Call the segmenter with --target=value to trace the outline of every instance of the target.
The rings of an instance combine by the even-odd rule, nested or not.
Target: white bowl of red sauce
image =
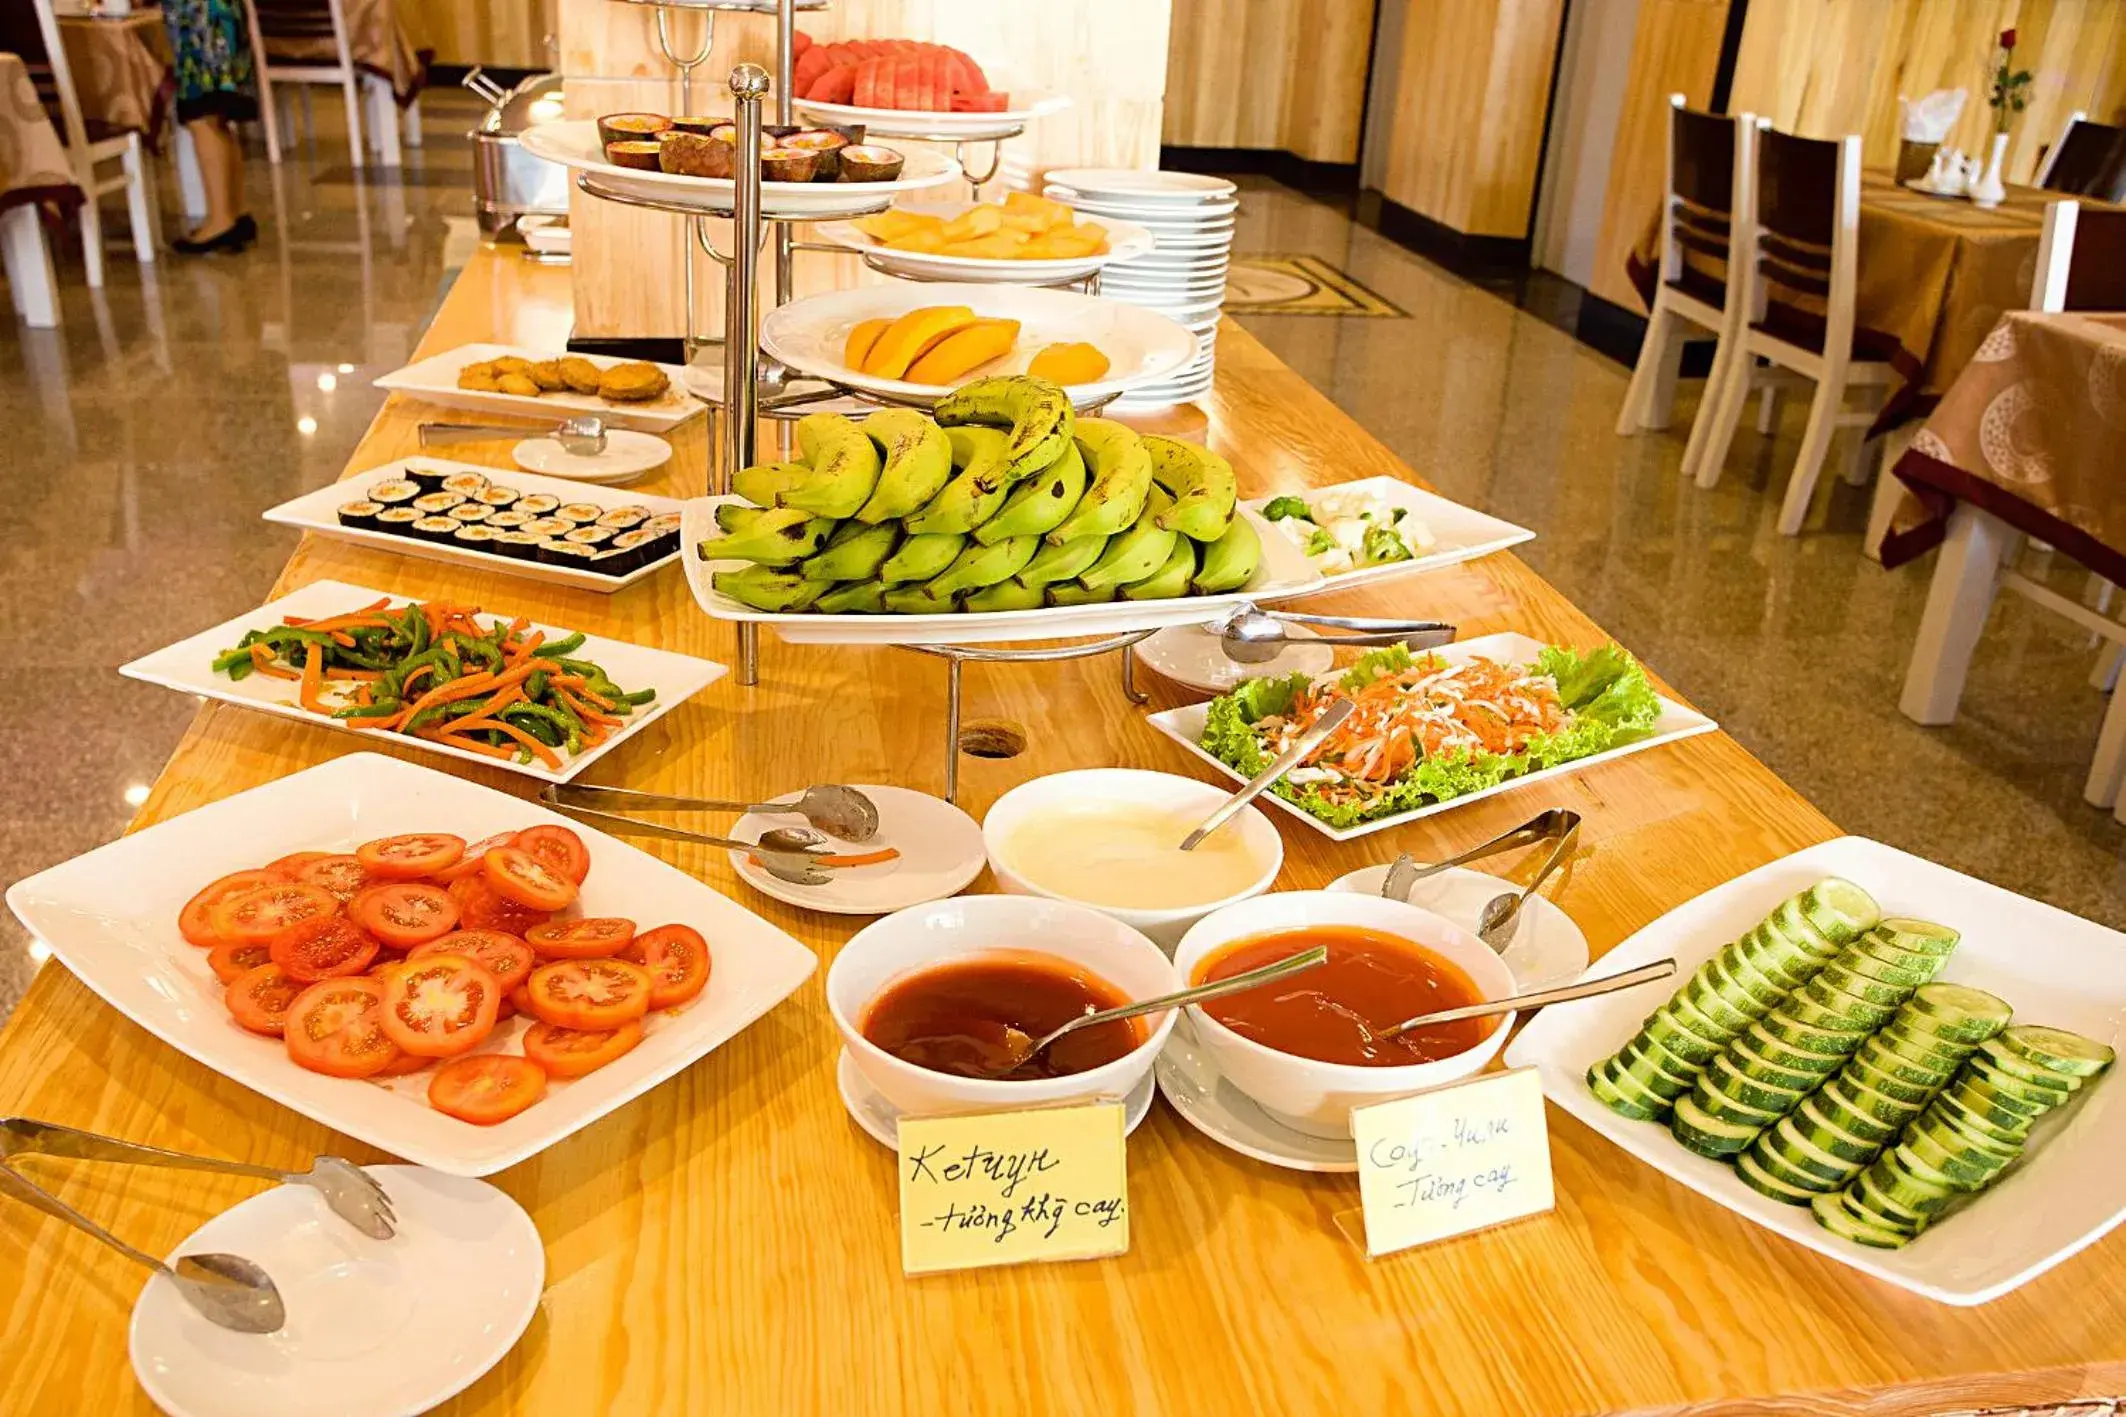
[[[1106,768],[1067,771],[1032,779],[1000,797],[983,820],[983,833],[990,867],[1002,891],[1087,904],[1140,931],[1170,951],[1192,925],[1214,910],[1264,893],[1274,883],[1283,863],[1283,841],[1275,825],[1256,807],[1247,807],[1191,852],[1181,852],[1179,843],[1230,795],[1230,788],[1170,774],[1134,769]]]
[[[1122,1098],[1147,1076],[1174,1023],[1172,1011],[1077,1030],[1003,1078],[984,1076],[1009,1057],[1006,1027],[1037,1039],[1076,1015],[1174,991],[1181,986],[1170,958],[1143,934],[1087,906],[1027,896],[960,896],[907,909],[873,922],[844,944],[827,973],[825,993],[831,1015],[857,1068],[878,1091],[903,1112],[918,1115]]]
[[[1312,1136],[1348,1138],[1351,1109],[1463,1079],[1479,1071],[1498,1053],[1507,1036],[1513,1015],[1425,1027],[1385,1040],[1374,1035],[1412,1016],[1510,996],[1515,982],[1498,955],[1473,935],[1428,910],[1376,896],[1313,890],[1272,894],[1214,912],[1190,929],[1177,948],[1174,961],[1187,986],[1238,974],[1320,944],[1329,947],[1329,960],[1313,969],[1269,985],[1189,1007],[1191,1029],[1225,1079],[1279,1120]]]

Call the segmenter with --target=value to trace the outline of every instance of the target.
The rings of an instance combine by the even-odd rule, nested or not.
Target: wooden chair
[[[2037,178],[2038,187],[2115,203],[2126,202],[2126,129],[2089,121],[2083,112],[2071,113],[2058,141],[2049,150]]]
[[[1718,481],[1760,358],[1815,385],[1811,411],[1777,521],[1781,534],[1797,535],[1807,514],[1836,427],[1868,427],[1894,376],[1888,362],[1864,357],[1855,349],[1858,224],[1860,203],[1861,141],[1858,134],[1835,140],[1810,139],[1782,133],[1761,122],[1757,142],[1754,219],[1735,244],[1745,281],[1743,326],[1735,355],[1721,372],[1703,453],[1694,466],[1698,486],[1710,488]],[[1845,394],[1855,388],[1873,391],[1866,411],[1845,412]],[[1825,312],[1819,315],[1794,302],[1803,295],[1822,302]]]
[[[101,288],[105,277],[102,218],[98,199],[111,192],[124,192],[136,256],[144,264],[155,263],[160,242],[158,213],[141,133],[134,131],[110,131],[85,119],[51,0],[35,0],[28,12],[16,4],[0,6],[0,48],[17,54],[24,61],[56,127],[85,196],[78,213],[89,286]],[[110,163],[118,164],[115,172],[99,173]]]
[[[345,110],[351,165],[359,171],[365,164],[363,109],[364,75],[355,67],[342,0],[248,0],[261,75],[262,119],[273,129],[279,124],[281,115],[264,106],[272,85],[299,85],[308,129],[309,86],[335,86],[340,89]],[[294,130],[291,101],[286,137],[292,142]],[[396,164],[396,143],[386,165]]]

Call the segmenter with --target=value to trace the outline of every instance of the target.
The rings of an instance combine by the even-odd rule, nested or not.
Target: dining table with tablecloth
[[[86,127],[91,139],[138,131],[152,147],[159,146],[174,92],[173,55],[159,8],[150,7],[119,15],[60,15],[60,32]]]
[[[390,81],[395,99],[403,107],[411,104],[426,83],[429,52],[416,49],[400,17],[395,0],[342,0],[342,11],[350,54],[357,68]],[[284,64],[335,64],[338,58],[330,35],[300,38],[272,33],[273,26],[267,25],[266,49],[272,62]],[[261,11],[275,5],[301,9],[306,0],[260,0]],[[323,0],[307,0],[321,8]]]
[[[84,199],[66,151],[40,99],[26,63],[17,54],[0,52],[0,257],[4,262],[12,307],[29,325],[47,329],[59,323],[56,284],[39,210],[48,205],[71,211]]]

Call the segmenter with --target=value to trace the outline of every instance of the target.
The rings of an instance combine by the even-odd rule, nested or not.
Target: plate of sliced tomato
[[[180,1051],[319,1122],[420,1164],[462,1176],[488,1175],[552,1145],[726,1043],[800,985],[817,963],[805,946],[730,899],[636,848],[510,795],[391,758],[354,753],[151,827],[16,884],[6,897],[16,916],[99,995]]]

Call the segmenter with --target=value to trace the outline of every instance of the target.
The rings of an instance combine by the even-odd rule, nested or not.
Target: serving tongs
[[[1451,643],[1459,632],[1456,626],[1437,621],[1325,615],[1264,609],[1243,601],[1224,617],[1205,627],[1219,638],[1226,658],[1239,663],[1265,663],[1294,643],[1359,646],[1404,645],[1413,651],[1436,648]],[[1291,635],[1288,628],[1292,623],[1346,630],[1353,633],[1301,640]]]
[[[832,870],[846,868],[846,864],[825,859],[833,855],[826,834],[811,828],[774,828],[754,842],[706,834],[589,807],[587,800],[632,806],[638,810],[762,810],[770,812],[799,813],[799,804],[740,804],[620,789],[548,784],[540,793],[542,802],[577,819],[618,833],[720,847],[747,853],[778,880],[807,885],[827,885]],[[835,789],[857,799],[870,814],[863,836],[838,836],[845,840],[865,840],[877,832],[876,808],[851,789]],[[808,789],[800,804],[822,788]]]

